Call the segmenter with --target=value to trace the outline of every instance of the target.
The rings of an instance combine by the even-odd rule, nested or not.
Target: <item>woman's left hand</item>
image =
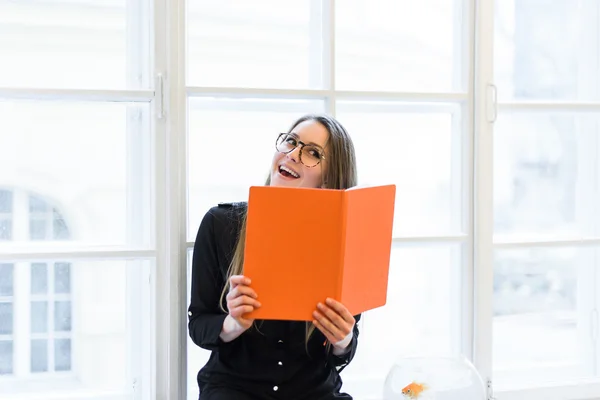
[[[320,303],[317,306],[317,310],[313,312],[314,319],[313,323],[325,336],[334,346],[348,337],[353,331],[354,326],[356,322],[353,316],[343,304],[330,298],[328,298],[324,304]]]

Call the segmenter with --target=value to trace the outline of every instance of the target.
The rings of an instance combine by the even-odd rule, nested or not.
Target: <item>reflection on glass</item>
[[[55,353],[54,358],[55,367],[54,367],[56,371],[67,371],[71,369],[71,339],[54,339],[54,349]]]
[[[32,301],[31,304],[31,321],[30,321],[32,333],[44,333],[48,332],[48,301]]]
[[[0,297],[8,297],[13,295],[14,289],[14,265],[10,263],[0,263]]]
[[[547,383],[556,380],[563,381],[588,376],[593,372],[587,358],[591,353],[591,344],[589,340],[589,330],[585,328],[589,319],[589,314],[580,309],[579,300],[593,297],[594,283],[589,277],[593,276],[593,249],[562,248],[558,249],[533,248],[514,250],[498,250],[495,255],[494,276],[494,368],[499,380],[508,384],[517,384],[524,382],[528,384]]]
[[[13,201],[12,192],[8,190],[0,190],[0,215],[6,213],[11,213],[12,211],[12,207]]]
[[[58,294],[69,293],[71,289],[71,278],[70,271],[71,267],[70,263],[60,262],[62,263],[54,263],[54,293]]]
[[[55,301],[54,304],[54,332],[71,331],[71,314],[72,310],[70,301]]]
[[[0,218],[0,240],[11,240],[12,238],[12,222],[9,218],[5,217],[6,218]]]
[[[31,294],[46,294],[48,291],[47,263],[31,263]]]
[[[494,2],[495,6],[494,79],[500,98],[530,100],[570,100],[599,99],[598,86],[589,82],[596,82],[598,49],[596,26],[598,25],[597,4],[593,1],[553,0],[551,8],[538,0],[504,0]]]
[[[13,373],[13,340],[0,340],[0,375],[7,375]]]
[[[0,302],[0,335],[11,335],[13,332],[13,307],[14,307],[12,302]]]
[[[542,236],[552,238],[563,236],[576,236],[593,234],[592,218],[597,208],[593,201],[594,197],[596,152],[597,116],[585,114],[519,113],[507,113],[500,116],[494,132],[494,212],[495,234],[526,238]]]
[[[47,340],[43,339],[31,340],[31,372],[35,373],[44,372],[48,372],[48,344]]]

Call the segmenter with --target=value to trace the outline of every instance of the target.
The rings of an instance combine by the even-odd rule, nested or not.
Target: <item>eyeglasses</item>
[[[299,156],[300,161],[307,167],[314,167],[320,163],[325,157],[322,149],[318,146],[310,144],[306,144],[299,140],[295,135],[288,133],[280,133],[276,142],[276,150],[287,155],[298,147],[300,147]]]

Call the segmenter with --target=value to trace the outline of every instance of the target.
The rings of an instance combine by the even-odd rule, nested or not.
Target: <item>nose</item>
[[[296,148],[291,151],[292,152],[287,153],[287,157],[296,163],[299,161],[300,157],[300,150],[301,150],[300,146],[297,146]]]

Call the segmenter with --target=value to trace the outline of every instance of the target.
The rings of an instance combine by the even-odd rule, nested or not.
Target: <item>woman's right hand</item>
[[[228,342],[236,338],[249,328],[250,328],[254,320],[252,319],[244,318],[244,315],[261,306],[257,299],[257,295],[253,289],[249,286],[250,279],[242,275],[235,275],[229,278],[230,290],[226,297],[227,303],[228,315],[224,320],[222,331],[220,336],[223,341]]]

